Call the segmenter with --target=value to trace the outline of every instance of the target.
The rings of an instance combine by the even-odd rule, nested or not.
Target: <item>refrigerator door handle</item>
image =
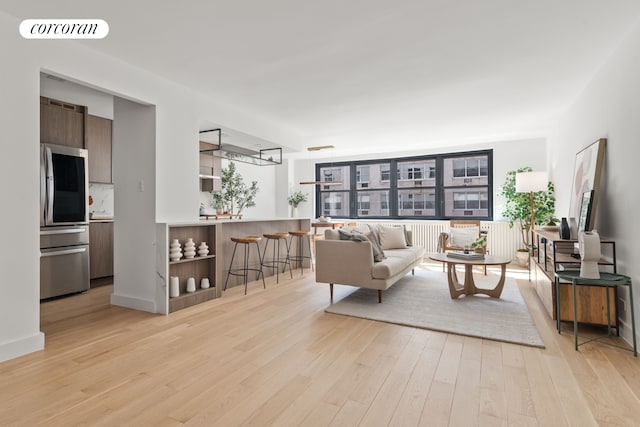
[[[45,147],[45,158],[46,180],[46,204],[45,213],[46,217],[45,222],[47,224],[53,224],[53,215],[54,185],[54,179],[53,166],[52,153],[50,147]]]
[[[83,247],[84,248],[71,249],[67,249],[58,251],[46,252],[41,252],[40,256],[43,257],[49,257],[53,256],[66,255],[80,253],[86,252],[87,248]]]
[[[46,219],[46,199],[47,201],[46,193],[47,171],[46,166],[45,147],[41,145],[40,154],[40,211],[40,226],[44,226]]]

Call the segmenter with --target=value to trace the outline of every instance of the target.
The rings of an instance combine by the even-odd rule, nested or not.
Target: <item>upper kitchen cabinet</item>
[[[85,127],[86,107],[80,106],[73,104],[44,97],[40,97],[40,142],[55,144],[80,148],[85,148]]]
[[[95,116],[87,115],[87,140],[89,177],[89,182],[104,183],[112,183],[112,120]]]
[[[220,178],[221,170],[221,158],[213,154],[219,150],[220,145],[201,140],[199,144],[200,154],[200,191],[206,192],[217,191],[221,191],[221,182]]]

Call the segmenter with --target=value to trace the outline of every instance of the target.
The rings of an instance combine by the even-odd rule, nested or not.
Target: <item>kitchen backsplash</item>
[[[114,184],[89,183],[89,195],[91,196],[92,202],[89,207],[89,213],[93,215],[93,217],[108,218],[112,218],[114,211]]]

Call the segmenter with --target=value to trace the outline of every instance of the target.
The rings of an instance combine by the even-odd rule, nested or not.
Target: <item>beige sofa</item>
[[[316,281],[320,283],[329,283],[331,300],[333,302],[333,284],[340,284],[349,285],[378,290],[378,302],[382,303],[382,291],[387,289],[422,262],[425,251],[421,246],[409,246],[401,249],[388,249],[384,250],[386,258],[379,262],[375,262],[371,247],[372,243],[368,241],[364,242],[341,240],[338,230],[325,230],[325,240],[316,240]],[[411,245],[411,232],[407,230],[407,239]]]

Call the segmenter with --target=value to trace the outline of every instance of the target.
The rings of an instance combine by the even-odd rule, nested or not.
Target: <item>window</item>
[[[326,169],[323,173],[324,177],[323,175],[322,181],[341,181],[342,179],[342,173],[341,169],[337,168],[339,169]]]
[[[359,216],[364,215],[368,215],[369,211],[371,208],[371,199],[370,195],[366,194],[359,194],[358,197],[358,214]]]
[[[458,178],[477,177],[488,176],[488,160],[485,158],[464,158],[453,160],[453,177]]]
[[[390,159],[379,161],[368,160],[316,165],[316,179],[328,181],[336,184],[323,184],[316,187],[316,200],[322,201],[316,207],[317,215],[341,217],[450,219],[459,217],[492,220],[492,150],[444,154],[419,157]]]
[[[359,183],[365,182],[369,182],[369,166],[358,166],[356,172],[356,182],[361,182]]]
[[[349,210],[345,210],[345,206],[348,207],[348,193],[335,193],[327,193],[323,195],[322,202],[323,209],[322,210],[322,215],[329,216],[347,216]]]
[[[382,165],[380,168],[380,180],[383,181],[390,181],[390,170],[389,166],[391,165],[386,164],[388,165]]]
[[[382,211],[388,211],[389,207],[388,197],[388,193],[382,193],[380,199],[380,206]]]
[[[400,190],[398,193],[398,212],[399,216],[411,217],[420,216],[436,216],[435,203],[435,190]]]

